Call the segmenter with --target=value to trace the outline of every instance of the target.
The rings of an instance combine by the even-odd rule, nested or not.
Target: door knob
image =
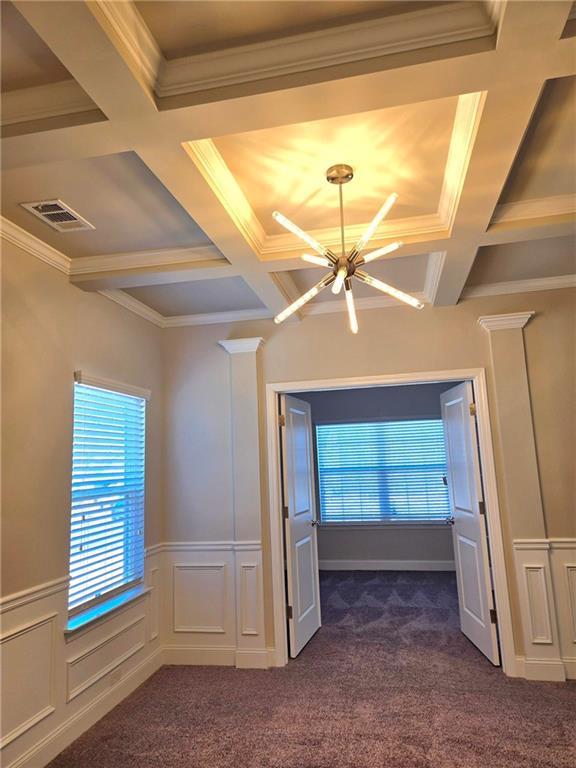
[[[455,518],[452,516],[445,520],[446,524],[449,525],[453,526],[455,523]]]
[[[318,520],[314,519],[310,521],[311,526],[313,526],[314,527],[318,525]]]

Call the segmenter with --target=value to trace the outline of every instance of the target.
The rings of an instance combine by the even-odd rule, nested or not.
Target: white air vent
[[[64,203],[60,200],[49,200],[29,203],[20,203],[23,207],[42,220],[50,226],[60,232],[96,229],[95,227]]]

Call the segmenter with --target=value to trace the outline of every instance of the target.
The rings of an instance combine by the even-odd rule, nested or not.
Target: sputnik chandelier
[[[343,200],[343,185],[351,181],[353,177],[353,168],[345,164],[338,164],[330,167],[326,172],[326,178],[329,183],[338,185],[340,213],[341,255],[337,256],[329,249],[322,245],[279,212],[274,211],[272,215],[275,220],[310,246],[317,253],[313,254],[306,253],[301,256],[303,260],[318,266],[328,267],[331,271],[308,291],[277,315],[274,319],[275,323],[281,323],[331,284],[333,294],[338,294],[344,288],[351,332],[358,333],[358,325],[351,283],[353,277],[417,309],[422,309],[424,305],[417,299],[373,277],[359,268],[363,265],[397,250],[402,246],[402,241],[396,241],[365,254],[363,252],[376,231],[380,223],[389,212],[399,196],[395,192],[388,197],[356,245],[347,254],[345,243]]]

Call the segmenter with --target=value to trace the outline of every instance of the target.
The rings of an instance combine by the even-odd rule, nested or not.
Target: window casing
[[[408,420],[318,424],[316,430],[318,488],[321,521],[325,524],[346,524],[419,523],[444,522],[450,515],[448,493],[442,477],[446,474],[446,458],[442,419],[437,419]]]
[[[71,615],[92,607],[142,580],[144,572],[145,431],[146,399],[142,397],[76,381],[74,388],[73,454],[71,506],[69,611]]]

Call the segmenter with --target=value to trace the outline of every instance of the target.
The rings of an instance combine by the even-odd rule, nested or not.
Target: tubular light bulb
[[[350,329],[353,334],[358,334],[358,325],[356,313],[354,300],[352,290],[349,288],[345,290],[345,295],[348,312]]]
[[[347,276],[347,266],[340,266],[337,272],[336,278],[332,287],[332,291],[335,295],[339,294],[342,287]]]
[[[372,237],[383,218],[388,214],[398,197],[397,193],[392,193],[384,203],[359,241],[356,246],[356,251],[361,252]]]
[[[363,258],[364,262],[367,263],[372,261],[382,256],[395,251],[399,249],[403,245],[402,241],[397,241],[388,245],[373,251],[367,254]]]
[[[367,274],[360,270],[356,270],[355,275],[364,282],[381,291],[417,309],[422,309],[425,305],[417,299]]]
[[[332,273],[326,276],[318,283],[310,289],[294,302],[282,311],[274,318],[274,321],[277,325],[281,323],[313,298],[330,283],[334,279]]]
[[[324,257],[306,253],[301,255],[301,259],[309,263],[319,266],[330,267],[332,263],[328,259]]]
[[[284,216],[277,211],[274,211],[272,215],[277,222],[307,243],[312,249],[322,256],[326,256],[326,249],[313,238]]]

